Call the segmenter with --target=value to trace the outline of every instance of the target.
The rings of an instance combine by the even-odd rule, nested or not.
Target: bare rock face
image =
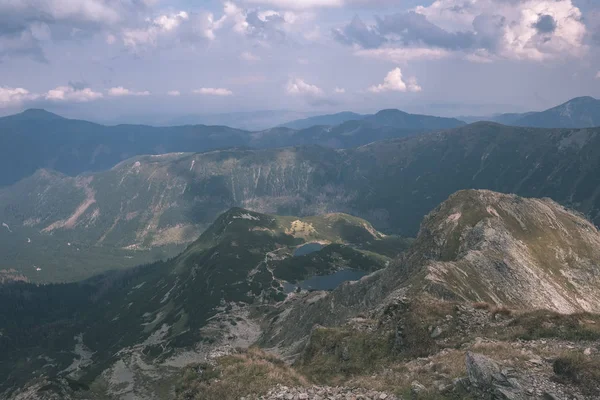
[[[279,384],[266,395],[259,398],[259,400],[276,400],[280,399],[291,400],[352,400],[358,399],[369,400],[397,400],[399,397],[386,393],[360,388],[335,387],[321,386],[315,386],[307,388],[290,388]],[[249,398],[246,400],[252,400]]]
[[[521,383],[515,378],[508,375],[508,371],[502,371],[497,363],[489,358],[479,354],[468,352],[466,356],[466,365],[468,377],[474,392],[479,393],[483,398],[513,400],[521,400],[527,397]]]

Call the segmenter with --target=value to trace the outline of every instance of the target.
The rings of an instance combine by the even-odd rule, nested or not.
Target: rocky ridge
[[[358,388],[336,387],[313,386],[308,388],[289,388],[285,386],[279,385],[270,391],[266,395],[258,397],[258,400],[349,400],[399,400],[396,396],[381,392]],[[251,400],[251,398],[242,397],[240,400]]]

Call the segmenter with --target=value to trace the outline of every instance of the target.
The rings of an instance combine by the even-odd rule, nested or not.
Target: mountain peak
[[[600,259],[600,234],[593,224],[550,199],[534,199],[484,190],[463,190],[454,194],[424,219],[419,236],[412,250],[411,261],[422,268],[422,273],[426,275],[425,281],[431,292],[468,301],[482,301],[515,307],[543,308],[563,313],[584,311],[593,312],[600,310],[600,297],[594,291],[598,281],[594,278],[600,271],[595,260]],[[562,258],[561,254],[572,254]]]
[[[582,96],[580,97],[576,97],[567,101],[568,102],[566,102],[554,108],[558,109],[566,107],[571,107],[575,106],[580,107],[584,106],[600,104],[600,100],[590,96]]]
[[[405,112],[397,109],[384,109],[382,110],[381,110],[375,114],[376,116],[395,115],[407,115],[409,114]]]
[[[43,109],[32,108],[26,110],[19,114],[14,115],[21,118],[41,120],[52,120],[65,119],[65,118],[53,113]]]
[[[580,96],[582,97],[577,97],[570,100],[566,103],[575,102],[595,102],[599,100],[591,96]]]

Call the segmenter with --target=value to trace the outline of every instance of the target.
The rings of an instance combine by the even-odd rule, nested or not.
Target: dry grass
[[[477,302],[472,304],[473,308],[479,310],[489,310],[491,307],[492,306],[488,303],[484,302]]]
[[[512,336],[522,339],[529,340],[552,338],[574,341],[591,341],[600,340],[600,315],[589,314],[585,313],[579,314],[564,315],[549,311],[541,310],[522,314],[516,317],[509,327],[512,332]]]
[[[593,357],[587,356],[579,352],[571,352],[564,354],[555,360],[553,365],[553,369],[556,376],[557,380],[571,382],[577,384],[585,394],[595,396],[600,395],[600,357]]]
[[[468,399],[467,393],[439,393],[437,385],[441,382],[449,383],[455,378],[466,375],[465,364],[465,352],[458,350],[446,350],[427,359],[417,359],[406,362],[399,362],[391,363],[372,374],[356,376],[343,383],[344,385],[362,387],[378,391],[393,393],[410,398],[411,382],[416,381],[432,390],[418,398],[429,399],[449,399],[453,398]]]
[[[177,388],[177,400],[233,400],[242,397],[265,395],[269,390],[278,384],[289,386],[304,386],[308,384],[307,380],[293,369],[277,358],[255,348],[242,350],[235,354],[222,357],[217,360],[216,365],[197,365],[186,368]]]
[[[497,315],[508,318],[512,315],[512,310],[511,310],[506,307],[500,306],[502,307],[494,307],[491,311],[491,315],[492,319],[495,319]]]

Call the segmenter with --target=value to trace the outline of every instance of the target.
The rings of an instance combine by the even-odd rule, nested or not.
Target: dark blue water
[[[366,272],[353,269],[345,269],[330,275],[324,276],[316,276],[295,284],[286,283],[284,286],[285,293],[289,293],[295,291],[298,286],[307,290],[332,290],[336,288],[344,282],[349,281],[356,281],[368,274]]]
[[[320,251],[324,246],[318,243],[308,243],[300,247],[295,250],[293,255],[296,256],[301,256],[309,254],[315,252]]]

